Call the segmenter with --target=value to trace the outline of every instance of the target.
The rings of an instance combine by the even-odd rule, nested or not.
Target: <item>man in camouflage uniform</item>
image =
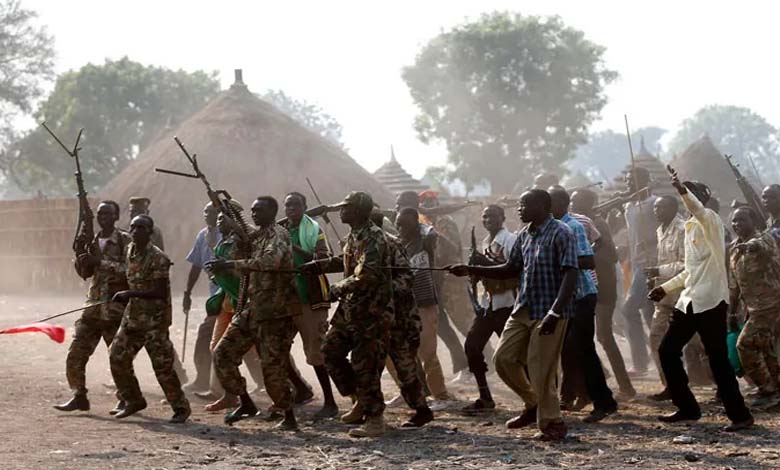
[[[91,273],[91,283],[87,297],[87,303],[97,303],[111,300],[116,292],[127,289],[127,282],[124,270],[125,249],[130,243],[129,235],[114,226],[119,217],[119,205],[113,201],[103,201],[97,207],[97,222],[101,229],[92,242],[93,253],[84,253],[76,260],[77,271]],[[74,397],[69,401],[61,405],[55,405],[55,409],[62,411],[89,410],[90,406],[87,396],[85,372],[88,361],[101,339],[110,347],[121,321],[124,305],[117,303],[109,303],[85,309],[81,317],[75,324],[75,333],[66,360],[66,376]],[[123,405],[121,401],[111,413],[115,414]]]
[[[128,289],[114,294],[113,301],[127,303],[119,330],[111,346],[110,355],[111,371],[119,393],[126,403],[125,408],[116,414],[116,418],[124,418],[145,409],[147,404],[143,397],[133,369],[133,361],[142,347],[146,349],[159,384],[174,412],[171,423],[184,423],[190,414],[190,405],[182,390],[180,380],[174,370],[174,349],[169,337],[172,314],[169,269],[172,263],[160,249],[151,243],[154,223],[148,215],[140,215],[131,220],[130,233],[132,241],[128,247],[126,260]]]
[[[736,329],[736,307],[742,299],[747,311],[747,318],[737,343],[739,356],[746,374],[758,387],[758,397],[752,402],[752,407],[767,408],[780,404],[780,366],[775,346],[778,321],[780,317],[780,255],[771,230],[759,235],[755,225],[759,221],[757,214],[750,207],[741,207],[735,211],[732,217],[732,226],[738,238],[730,246],[730,312],[729,321],[731,329]]]
[[[323,346],[326,367],[333,381],[342,395],[352,397],[354,405],[350,412],[342,416],[342,421],[348,424],[357,424],[365,420],[365,426],[349,431],[351,437],[375,437],[385,433],[383,414],[385,406],[381,389],[381,377],[388,351],[393,315],[390,305],[392,298],[390,271],[382,268],[392,264],[391,254],[382,230],[369,220],[374,205],[371,196],[364,192],[351,192],[339,206],[341,221],[351,227],[341,257],[315,261],[300,267],[307,272],[334,272],[340,265],[344,273],[344,279],[331,285],[329,297],[340,299],[339,305],[331,320],[331,327],[327,333]],[[347,358],[351,353],[351,361]]]
[[[287,430],[298,429],[294,413],[294,389],[288,378],[290,352],[296,331],[293,316],[300,313],[300,306],[294,286],[292,248],[288,231],[274,222],[279,206],[274,198],[266,196],[257,199],[252,206],[252,218],[258,228],[250,234],[252,249],[252,258],[232,261],[216,260],[207,264],[207,269],[216,273],[232,269],[251,272],[249,288],[249,308],[235,314],[226,332],[219,342],[214,353],[217,376],[226,392],[239,396],[240,406],[224,417],[227,425],[257,414],[257,408],[247,393],[245,380],[241,375],[238,368],[244,355],[254,346],[259,353],[266,390],[276,408],[284,412],[284,419],[277,424],[277,428]]]

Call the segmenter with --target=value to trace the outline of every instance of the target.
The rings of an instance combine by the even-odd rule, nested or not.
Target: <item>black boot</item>
[[[295,412],[291,409],[284,412],[284,419],[275,426],[278,430],[293,431],[297,431],[298,429],[297,422],[294,413]]]
[[[402,423],[401,427],[406,428],[419,428],[432,421],[434,417],[432,410],[427,406],[425,406],[416,410],[415,414],[408,420],[406,422]]]
[[[130,416],[140,411],[141,411],[147,407],[147,402],[142,398],[141,401],[136,403],[128,402],[122,410],[118,412],[115,416],[116,419],[122,419]]]
[[[258,410],[246,391],[239,396],[240,402],[239,407],[226,415],[225,414],[224,420],[225,424],[230,425],[241,420],[253,417],[258,413]]]
[[[80,411],[90,411],[90,404],[87,398],[86,394],[79,393],[74,395],[69,401],[63,404],[59,405],[54,405],[54,408],[60,411],[65,411],[67,412],[79,410]]]
[[[112,416],[117,414],[125,409],[127,405],[125,401],[123,400],[119,400],[121,401],[118,401],[114,409],[110,410],[109,413]]]
[[[169,422],[173,424],[180,424],[184,423],[188,419],[191,414],[191,410],[188,408],[179,409],[175,410],[173,416]]]

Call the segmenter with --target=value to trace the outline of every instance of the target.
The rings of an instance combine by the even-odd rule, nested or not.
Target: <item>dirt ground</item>
[[[514,468],[536,469],[557,468],[688,468],[747,469],[780,468],[780,415],[757,413],[757,427],[734,436],[719,430],[726,422],[721,408],[709,403],[714,392],[701,388],[696,391],[704,406],[705,417],[693,426],[661,426],[655,416],[672,410],[669,404],[657,405],[641,398],[622,404],[620,413],[595,426],[580,423],[585,413],[570,413],[565,417],[572,433],[564,443],[548,444],[531,440],[534,430],[509,431],[502,424],[523,406],[493,375],[491,379],[499,407],[495,413],[478,417],[464,417],[454,409],[437,413],[435,422],[421,430],[401,430],[398,426],[408,412],[405,408],[389,408],[386,415],[393,429],[387,436],[372,440],[353,440],[346,435],[347,427],[336,421],[313,423],[308,419],[320,406],[317,400],[298,409],[301,431],[296,433],[277,432],[262,419],[244,421],[233,427],[222,425],[222,415],[203,412],[204,402],[192,397],[193,417],[187,425],[169,425],[170,408],[160,403],[162,396],[144,352],[136,360],[136,368],[150,408],[120,423],[106,413],[114,404],[113,394],[104,384],[110,383],[106,350],[102,344],[88,366],[88,384],[92,411],[65,414],[51,408],[69,397],[64,371],[64,361],[76,315],[58,321],[69,329],[65,344],[57,344],[40,334],[0,335],[0,388],[0,465],[4,469],[253,469],[430,469],[452,468],[475,469]],[[81,305],[80,297],[32,298],[0,296],[1,327],[19,324]],[[193,374],[191,356],[197,325],[204,312],[195,309],[190,317],[187,368]],[[299,343],[294,346],[299,366],[318,392],[311,368],[305,365]],[[184,316],[176,315],[171,337],[180,349]],[[452,391],[464,400],[474,398],[477,389],[473,386],[452,386]],[[658,390],[657,381],[649,379],[636,384],[641,396]],[[398,391],[386,377],[385,395],[392,398]],[[448,356],[440,346],[440,357],[449,373]],[[689,436],[689,444],[673,443],[674,437]],[[262,395],[257,402],[264,406],[270,402]],[[194,305],[202,305],[202,299],[195,299]],[[339,404],[346,409],[346,399]]]

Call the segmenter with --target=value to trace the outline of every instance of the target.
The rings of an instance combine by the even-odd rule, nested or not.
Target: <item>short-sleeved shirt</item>
[[[513,310],[514,315],[524,307],[528,307],[531,319],[540,320],[546,315],[554,303],[563,280],[566,268],[578,269],[576,240],[572,231],[566,224],[550,216],[537,227],[527,226],[519,233],[517,241],[513,247],[508,263],[514,269],[522,271],[518,281],[518,293]],[[574,306],[570,301],[562,312],[555,312],[569,319],[574,314]]]
[[[143,291],[152,290],[158,281],[163,280],[167,283],[166,299],[145,299],[134,297],[130,299],[125,311],[123,323],[127,329],[138,330],[148,330],[156,328],[170,326],[172,318],[172,309],[170,293],[169,269],[172,264],[166,254],[155,245],[149,243],[144,250],[137,249],[136,245],[131,242],[127,250],[127,281],[130,290]]]
[[[491,240],[490,234],[482,241],[483,252],[489,259],[500,264],[505,263],[509,258],[513,247],[517,239],[517,235],[502,227]],[[491,292],[490,287],[485,283],[489,281],[483,279],[482,281],[486,288],[481,299],[480,304],[483,308],[495,310],[512,307],[516,296],[514,287],[501,291]]]
[[[585,230],[586,235],[591,247],[598,241],[601,239],[601,234],[593,220],[587,216],[580,214],[569,212],[568,214],[575,220],[581,224]],[[596,270],[594,269],[585,270],[592,280],[597,289],[599,288],[599,283]],[[595,262],[595,250],[594,252],[594,264]]]
[[[222,236],[221,232],[215,227],[211,228],[205,227],[197,234],[194,245],[188,254],[186,260],[198,268],[203,269],[206,263],[215,259],[214,253],[214,249],[221,240]],[[217,285],[210,281],[209,288],[210,295],[214,295],[218,289]]]
[[[568,212],[561,217],[560,221],[566,224],[572,231],[575,237],[577,254],[578,257],[593,256],[593,251],[585,229],[583,225],[572,217]],[[591,270],[578,269],[576,293],[576,299],[581,299],[588,295],[596,294],[598,291],[595,283],[590,273]]]

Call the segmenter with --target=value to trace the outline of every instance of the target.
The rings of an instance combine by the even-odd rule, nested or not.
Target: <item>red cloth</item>
[[[51,325],[46,323],[32,323],[34,324],[23,325],[0,330],[0,334],[12,334],[30,332],[40,332],[46,334],[51,339],[59,343],[63,343],[65,338],[65,330],[63,327]]]

